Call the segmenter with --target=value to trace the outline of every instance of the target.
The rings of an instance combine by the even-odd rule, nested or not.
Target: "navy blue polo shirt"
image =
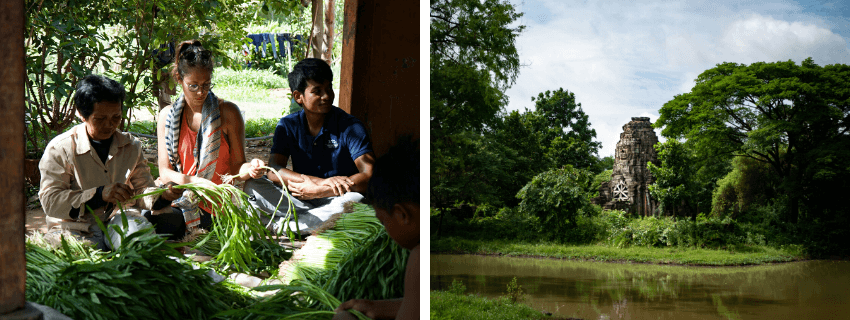
[[[292,170],[298,173],[323,178],[335,176],[349,176],[360,173],[353,160],[373,150],[366,133],[365,127],[359,119],[334,106],[326,115],[322,129],[316,137],[311,136],[305,114],[303,110],[280,119],[275,130],[271,152],[287,156],[292,160]]]

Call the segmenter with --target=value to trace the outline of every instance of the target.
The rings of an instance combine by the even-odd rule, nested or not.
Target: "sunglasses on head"
[[[200,51],[202,50],[200,49],[193,49],[183,53],[183,58],[184,56],[187,60],[191,61],[195,60],[197,55],[202,60],[207,60],[211,58],[211,52],[207,50]]]
[[[211,52],[207,50],[204,50],[200,42],[199,41],[195,41],[188,45],[184,45],[181,49],[180,54],[190,61],[195,60],[196,56],[199,55],[201,60],[205,60],[211,58]]]

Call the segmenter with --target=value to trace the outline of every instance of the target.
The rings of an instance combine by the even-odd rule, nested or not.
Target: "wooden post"
[[[0,315],[6,315],[25,307],[25,294],[26,266],[24,241],[25,233],[24,158],[24,81],[25,77],[24,38],[24,9],[23,0],[3,1],[0,5],[0,48],[0,85],[0,119],[4,120],[0,128],[0,188],[4,194],[0,199]]]
[[[340,80],[339,107],[364,122],[369,133],[376,157],[386,153],[401,135],[411,134],[418,138],[419,126],[419,67],[421,62],[419,56],[419,3],[415,1],[369,0],[345,0],[342,56]]]

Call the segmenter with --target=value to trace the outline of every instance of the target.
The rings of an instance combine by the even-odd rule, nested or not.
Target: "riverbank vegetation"
[[[466,288],[460,281],[454,281],[448,291],[430,291],[430,319],[435,320],[464,319],[491,319],[495,320],[534,319],[554,319],[522,303],[522,299],[517,299],[517,294],[521,294],[521,288],[516,285],[516,278],[514,278],[513,287],[509,286],[505,296],[493,299],[478,296],[471,294],[465,294]]]
[[[601,261],[697,265],[746,265],[797,260],[805,258],[803,246],[793,244],[769,246],[759,232],[749,225],[743,225],[729,218],[723,219],[699,215],[695,221],[689,218],[660,217],[630,218],[624,211],[590,211],[589,216],[579,215],[575,218],[576,226],[564,232],[552,232],[535,217],[524,216],[520,213],[504,210],[498,216],[462,220],[452,216],[445,217],[440,231],[444,235],[432,237],[431,252],[520,256]],[[432,218],[432,222],[435,226],[439,219]]]
[[[800,62],[721,63],[699,75],[691,92],[675,96],[661,107],[654,125],[667,140],[654,146],[658,160],[645,164],[653,176],[647,191],[659,209],[642,216],[622,211],[606,211],[590,201],[599,194],[599,186],[611,179],[612,157],[599,158],[596,134],[574,93],[556,85],[532,98],[533,106],[523,111],[503,112],[508,99],[503,92],[513,84],[519,71],[519,57],[514,43],[525,27],[513,24],[521,15],[508,2],[490,1],[431,1],[431,154],[430,191],[432,248],[452,252],[508,253],[519,255],[579,256],[583,259],[648,261],[694,264],[749,264],[808,258],[850,258],[850,247],[840,245],[850,234],[850,214],[840,200],[850,181],[850,90],[850,66],[841,64],[819,66],[810,58]],[[548,251],[565,253],[539,253],[537,243],[545,243]]]

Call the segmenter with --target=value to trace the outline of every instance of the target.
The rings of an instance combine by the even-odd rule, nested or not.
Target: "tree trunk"
[[[334,29],[335,21],[335,0],[328,0],[327,6],[325,12],[325,16],[324,21],[325,25],[324,34],[324,50],[322,58],[324,60],[330,65],[333,60]]]
[[[323,0],[312,0],[312,29],[310,37],[310,41],[311,47],[308,51],[308,58],[321,58],[323,51],[324,30],[323,7]]]

